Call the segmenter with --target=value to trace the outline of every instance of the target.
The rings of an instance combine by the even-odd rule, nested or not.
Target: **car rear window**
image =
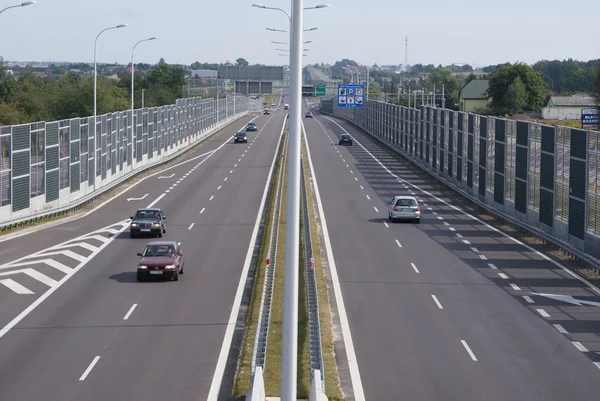
[[[417,206],[417,204],[415,200],[413,199],[398,199],[396,203],[396,206],[408,207]]]

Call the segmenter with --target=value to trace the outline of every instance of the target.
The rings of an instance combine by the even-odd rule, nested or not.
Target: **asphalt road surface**
[[[367,400],[523,401],[598,400],[600,392],[600,301],[598,290],[572,276],[558,265],[484,224],[452,208],[452,198],[447,190],[433,189],[431,183],[421,179],[369,137],[349,123],[315,114],[315,119],[303,119],[314,165],[365,394]],[[414,194],[422,201],[422,224],[390,223],[386,203],[395,195]],[[338,146],[337,138],[346,131],[355,138],[353,146]]]
[[[208,395],[266,183],[284,120],[283,110],[255,118],[260,132],[248,132],[249,144],[234,144],[231,135],[252,118],[240,120],[212,138],[189,159],[212,150],[216,151],[148,179],[88,217],[66,225],[19,238],[13,252],[18,256],[24,243],[31,254],[45,246],[56,247],[27,259],[46,262],[22,266],[18,263],[2,267],[4,273],[30,269],[26,272],[12,273],[0,278],[12,280],[32,293],[18,292],[6,285],[0,287],[0,323],[4,329],[0,333],[0,399],[10,401],[39,400],[52,401],[119,400],[170,401],[206,400]],[[186,258],[185,273],[178,282],[136,282],[135,269],[139,253],[150,239],[129,239],[126,220],[138,208],[152,205],[164,209],[168,219],[167,233],[162,239],[180,241]],[[17,318],[22,311],[28,314]],[[145,197],[138,201],[126,200]]]

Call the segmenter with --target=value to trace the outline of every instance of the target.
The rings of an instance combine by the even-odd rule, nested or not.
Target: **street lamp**
[[[1,10],[0,9],[0,14],[5,11],[12,8],[16,8],[23,7],[35,4],[37,3],[34,1],[26,1],[20,4],[7,7]]]
[[[158,40],[158,37],[152,37],[138,41],[132,48],[131,63],[131,110],[132,114],[131,121],[131,143],[132,147],[131,154],[131,165],[133,170],[134,162],[134,150],[136,142],[134,140],[134,135],[135,131],[134,126],[134,80],[135,73],[134,60],[134,53],[136,48],[139,44],[148,41]]]
[[[101,35],[103,33],[109,30],[118,29],[123,28],[129,26],[126,24],[120,24],[115,26],[106,28],[99,32],[95,39],[94,46],[94,88],[93,111],[94,137],[96,136],[97,116],[97,45],[98,39]],[[94,175],[96,172],[97,157],[94,157]],[[94,179],[94,186],[96,183],[96,179]]]
[[[279,32],[290,34],[290,32],[286,30],[277,29],[273,28],[264,28],[268,31]],[[317,27],[312,27],[314,28],[307,29],[303,29],[304,32],[313,31],[319,30],[321,28]]]

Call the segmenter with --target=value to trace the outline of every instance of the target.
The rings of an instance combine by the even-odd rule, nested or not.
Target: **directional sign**
[[[326,85],[324,84],[319,84],[315,90],[315,96],[318,97],[322,97],[326,96]]]
[[[339,84],[338,87],[337,97],[338,99],[338,107],[347,108],[364,108],[364,85],[350,84],[351,85],[343,84]]]
[[[145,194],[144,196],[137,198],[129,198],[127,199],[128,203],[130,201],[136,201],[145,199],[149,194]]]
[[[589,301],[576,299],[569,295],[552,294],[536,293],[531,293],[532,295],[536,295],[556,300],[568,303],[579,306],[586,305],[600,307],[600,302]]]
[[[598,109],[584,109],[582,111],[581,118],[582,128],[595,128],[600,126],[600,113]]]

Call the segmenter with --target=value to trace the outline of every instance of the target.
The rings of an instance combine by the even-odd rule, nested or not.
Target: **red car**
[[[184,254],[181,248],[180,243],[172,241],[155,241],[147,244],[143,252],[136,255],[140,257],[137,268],[137,281],[142,281],[151,278],[162,278],[177,281],[179,278],[179,274],[183,274],[184,262],[185,264]]]

